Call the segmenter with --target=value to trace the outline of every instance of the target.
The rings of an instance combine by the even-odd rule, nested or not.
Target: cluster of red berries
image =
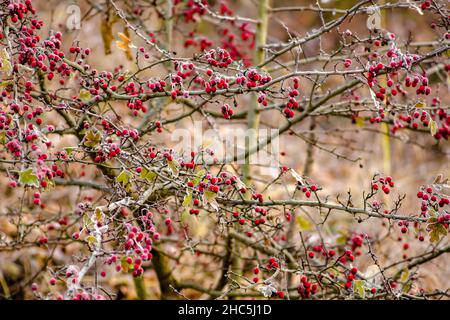
[[[238,27],[239,36],[227,26],[225,28],[218,24],[219,31],[222,36],[220,40],[221,47],[229,51],[231,59],[234,61],[239,59],[244,61],[244,65],[248,66],[252,63],[247,56],[248,54],[242,49],[242,43],[248,43],[248,48],[253,50],[255,41],[255,34],[250,25],[246,21],[240,24],[232,20],[229,21],[225,20],[224,21],[229,23],[230,27]],[[203,16],[206,12],[203,6],[207,6],[209,1],[202,1],[201,3],[197,3],[191,0],[188,0],[184,9],[183,14],[185,22],[190,23],[188,22],[196,23],[196,16]],[[197,46],[201,52],[213,46],[214,42],[206,37],[204,36],[196,36],[194,31],[188,32],[188,38],[184,41],[184,47]],[[233,12],[224,2],[220,2],[219,13],[223,16],[232,16]],[[175,11],[177,6],[182,1],[174,1]],[[239,44],[235,41],[240,39],[241,41]]]
[[[450,199],[447,197],[442,195],[435,191],[433,187],[429,186],[427,187],[422,187],[420,191],[417,194],[417,198],[422,199],[421,206],[421,213],[424,217],[427,215],[429,208],[437,211],[441,208],[445,207],[445,206],[450,204]],[[443,213],[441,217],[447,216],[448,214]],[[446,220],[448,219],[443,219]]]
[[[261,225],[265,223],[265,218],[263,217],[267,215],[267,210],[261,207],[257,207],[254,209],[255,213],[256,213],[260,215],[259,218],[254,219],[254,222],[255,226]]]
[[[195,17],[196,15],[202,16],[206,13],[205,6],[208,6],[208,1],[206,0],[196,1],[192,0],[188,0],[186,4],[186,9],[183,13],[185,21],[186,22],[195,22],[197,21]],[[175,0],[174,2],[174,6],[178,5],[178,4],[184,2],[181,0]]]
[[[214,67],[221,68],[227,68],[233,61],[233,60],[230,56],[230,54],[226,50],[222,48],[217,48],[219,49],[215,49],[208,51],[205,55],[205,57],[208,63],[209,64]]]
[[[321,189],[316,185],[315,184],[311,185],[303,186],[299,184],[297,188],[302,191],[307,198],[310,198],[312,194],[312,193],[316,192]]]
[[[299,108],[299,104],[296,99],[297,96],[299,96],[299,90],[298,92],[299,84],[299,80],[296,76],[293,79],[293,89],[289,90],[288,95],[289,98],[287,103],[283,110],[283,114],[288,118],[293,118],[295,114],[294,110],[292,109],[297,109],[297,108],[301,111],[303,111],[303,108]]]
[[[153,92],[164,92],[166,84],[167,83],[163,80],[158,80],[160,81],[148,81],[147,83],[147,87]]]
[[[31,0],[24,0],[26,1],[15,3],[10,3],[7,8],[9,10],[9,14],[11,21],[11,22],[16,23],[24,18],[26,14],[30,12],[30,13],[35,14],[35,10],[32,5]]]
[[[253,270],[253,274],[255,275],[252,280],[254,283],[258,283],[259,282],[259,278],[256,276],[260,273],[260,269],[257,267],[256,266]]]
[[[230,119],[234,113],[233,109],[227,104],[224,104],[221,109],[224,119]]]
[[[428,85],[428,78],[424,76],[416,76],[412,78],[408,76],[405,79],[405,86],[408,87],[416,88],[417,86],[416,93],[416,94],[420,95],[421,94],[429,95],[431,93],[431,89]]]
[[[353,250],[348,249],[346,250],[345,250],[343,255],[339,257],[339,263],[340,261],[343,265],[344,264],[348,262],[353,262],[355,259],[355,255],[353,255]]]
[[[392,178],[393,177],[388,176],[384,177],[377,177],[379,178],[373,180],[372,183],[372,190],[376,192],[380,187],[380,184],[382,190],[385,194],[389,194],[391,190],[390,188],[392,188],[396,185],[395,184]]]
[[[263,195],[259,193],[253,193],[252,195],[252,199],[254,200],[258,200],[258,202],[262,203],[263,201]]]
[[[6,147],[11,154],[18,158],[21,157],[21,145],[17,138],[6,143]]]
[[[263,93],[261,93],[258,97],[257,99],[258,103],[262,104],[263,106],[267,106],[268,104],[267,95]]]
[[[136,116],[138,115],[139,111],[141,111],[144,113],[148,112],[147,111],[147,108],[142,102],[140,99],[135,99],[137,100],[132,100],[127,103],[128,108],[131,110],[133,115]]]
[[[265,85],[271,81],[272,81],[272,77],[268,75],[265,75],[261,73],[254,69],[250,69],[247,73],[245,78],[241,77],[240,81],[236,83],[243,85],[245,82],[248,88],[252,88]]]
[[[436,134],[434,136],[436,140],[438,140],[443,139],[448,140],[450,136],[450,114],[446,112],[446,111],[442,109],[439,109],[432,113],[432,119],[438,118],[440,122],[436,125],[438,126]]]
[[[421,9],[424,10],[425,10],[431,7],[431,1],[427,0],[425,1],[423,1],[421,5]]]
[[[269,271],[270,270],[279,268],[279,263],[278,263],[276,258],[272,257],[270,259],[269,257],[266,267]]]
[[[400,229],[402,234],[406,234],[408,232],[408,228],[410,225],[409,221],[400,221],[399,220],[398,225],[401,229]]]
[[[363,240],[366,235],[362,234],[354,234],[351,238],[351,249],[353,252],[358,248],[362,247],[363,243]],[[357,252],[354,254],[359,255],[360,255],[360,252]]]
[[[300,284],[297,289],[298,292],[303,299],[305,299],[310,298],[313,294],[314,296],[317,292],[318,287],[317,284],[311,284],[311,283],[306,276],[302,276],[300,280]]]
[[[191,31],[190,33],[189,31],[188,37],[185,41],[184,43],[184,47],[187,48],[191,46],[198,46],[200,51],[202,52],[211,47],[212,47],[213,43],[211,40],[203,36],[201,37],[195,37],[195,33]]]
[[[122,264],[116,264],[116,271],[120,271],[124,266],[134,271],[132,273],[135,278],[143,274],[142,262],[151,260],[153,256],[151,252],[153,240],[158,240],[160,236],[155,227],[152,220],[154,215],[150,212],[146,212],[146,214],[141,216],[141,219],[145,228],[142,230],[136,226],[126,225],[128,230],[127,239],[124,244],[124,249],[128,252],[122,260]]]
[[[349,272],[347,272],[346,276],[346,280],[345,287],[346,289],[350,289],[352,286],[358,272],[357,268],[353,267]]]

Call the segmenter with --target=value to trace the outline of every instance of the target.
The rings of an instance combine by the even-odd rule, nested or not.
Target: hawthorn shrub
[[[283,1],[287,6],[268,0],[250,2],[198,0],[136,1],[109,0],[77,5],[65,24],[54,25],[42,2],[28,0],[0,1],[0,41],[1,59],[0,160],[4,191],[0,220],[0,294],[4,299],[118,299],[127,297],[168,299],[185,298],[234,299],[245,298],[278,299],[439,299],[448,297],[448,282],[426,284],[421,280],[433,271],[433,262],[449,253],[448,226],[450,219],[448,185],[448,146],[450,115],[448,106],[450,22],[447,1]],[[206,141],[188,148],[175,148],[170,135],[187,138],[193,131],[192,123],[211,129],[220,138],[226,128],[246,128],[238,137],[245,145],[223,155]],[[439,160],[444,173],[436,177],[430,163],[417,159],[425,169],[400,170],[415,161],[415,152],[392,147],[395,143],[422,150]],[[104,44],[87,47],[90,40],[77,35],[75,28],[95,16],[100,17],[96,36]],[[371,144],[380,144],[383,161],[372,165],[373,172],[354,185],[354,176],[374,154],[366,153]],[[401,184],[409,192],[403,193],[396,181],[415,175],[422,185]],[[265,149],[273,161],[268,166],[253,157]],[[323,169],[332,165],[335,175],[324,180]],[[412,25],[395,25],[393,20],[406,17]],[[114,54],[121,56],[122,64],[107,64]],[[268,151],[275,143],[282,148]]]

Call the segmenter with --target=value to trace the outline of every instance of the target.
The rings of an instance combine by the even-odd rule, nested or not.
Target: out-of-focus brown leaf
[[[107,55],[111,54],[111,43],[113,39],[112,26],[110,22],[106,20],[102,20],[100,28],[104,46],[104,51],[105,55]]]
[[[111,54],[111,44],[114,39],[113,30],[113,26],[117,21],[118,20],[116,15],[112,12],[111,7],[108,2],[108,8],[105,13],[103,19],[101,19],[100,28],[102,38],[104,46],[104,51],[105,55],[107,55]]]

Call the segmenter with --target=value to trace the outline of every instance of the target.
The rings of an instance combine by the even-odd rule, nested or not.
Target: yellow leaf
[[[168,166],[170,170],[175,177],[177,177],[179,173],[179,168],[178,170],[179,164],[176,160],[171,160],[173,161],[167,161]]]
[[[6,49],[4,47],[0,52],[0,72],[2,72],[9,76],[10,75],[11,75],[13,69],[10,60],[11,60],[9,55]]]
[[[96,244],[97,240],[95,237],[96,236],[90,235],[86,238],[86,239],[88,243],[90,246],[94,246]]]
[[[192,192],[188,192],[186,196],[184,198],[182,205],[184,207],[188,207],[192,205],[193,200],[193,196]]]
[[[128,60],[132,60],[133,58],[130,48],[136,47],[132,44],[130,37],[129,39],[129,34],[128,29],[126,26],[123,33],[121,32],[118,33],[120,40],[116,42],[117,47],[123,51],[124,51],[126,56]]]
[[[415,106],[415,108],[422,108],[426,107],[426,103],[422,101],[419,101]]]
[[[0,83],[0,87],[11,88],[13,86],[14,82],[11,80],[8,80],[4,81]]]
[[[180,217],[180,222],[184,223],[188,218],[189,220],[190,215],[188,210],[186,207],[181,214]]]
[[[69,157],[73,152],[75,149],[76,151],[76,147],[65,147],[64,149],[66,152]]]
[[[89,91],[85,90],[80,90],[79,97],[82,101],[89,101],[91,98],[91,93]]]
[[[86,212],[83,216],[83,226],[89,229],[90,225],[92,224],[92,220],[91,219],[87,213]]]
[[[157,174],[155,172],[148,169],[144,167],[143,167],[141,172],[140,174],[140,178],[144,179],[150,182],[154,180],[156,178]]]
[[[203,195],[203,202],[204,204],[208,204],[216,211],[220,210],[219,209],[219,206],[216,200],[217,194],[213,192],[209,191],[205,191]]]
[[[364,127],[364,119],[361,117],[357,117],[353,120],[355,120],[355,124],[359,127]]]
[[[365,297],[365,287],[364,289],[365,281],[363,280],[355,280],[353,283],[353,289],[355,293],[357,293],[360,298],[364,299]]]
[[[391,170],[391,153],[390,136],[390,132],[389,127],[387,123],[381,123],[381,129],[384,134],[381,135],[381,144],[383,152],[383,162],[384,172],[388,174]]]
[[[443,236],[447,235],[447,229],[445,229],[443,225],[437,221],[437,218],[433,217],[428,220],[427,230],[428,229],[429,230],[430,242],[438,242],[441,238],[441,236]]]
[[[434,136],[437,132],[438,127],[436,122],[437,121],[431,120],[429,124],[430,128],[431,135]]]
[[[213,140],[209,139],[207,140],[205,140],[202,146],[203,149],[209,148],[213,143]]]
[[[306,231],[310,229],[311,229],[311,223],[306,219],[300,215],[297,215],[296,218],[296,222],[301,230]]]
[[[84,145],[92,148],[97,146],[101,141],[101,133],[96,130],[92,129],[87,132],[84,138]]]
[[[32,168],[30,168],[19,172],[19,183],[21,183],[23,185],[28,185],[32,186],[39,187],[39,181],[38,176],[34,173]]]
[[[190,224],[192,233],[195,237],[199,238],[203,238],[204,237],[208,234],[209,230],[209,224],[206,218],[208,218],[206,216],[196,217],[191,216],[192,220]]]
[[[338,231],[338,233],[341,235],[336,239],[336,243],[339,244],[345,244],[347,241],[347,236],[346,232],[342,231]]]
[[[129,265],[127,261],[127,259],[124,255],[121,259],[121,265],[122,269],[126,274],[129,270]]]
[[[121,40],[125,43],[130,44],[131,42],[131,41],[128,36],[121,32],[119,32],[118,35]]]
[[[125,186],[130,182],[130,173],[128,171],[124,170],[122,170],[120,174],[116,177],[116,182],[121,183]]]
[[[406,267],[402,272],[400,277],[400,281],[404,283],[404,282],[408,281],[410,273],[408,269]]]
[[[103,220],[103,213],[101,209],[97,207],[95,210],[95,214],[97,222],[102,222]]]
[[[196,186],[197,186],[203,178],[204,177],[206,172],[202,169],[203,170],[199,170],[196,174],[196,175],[192,180],[192,181],[195,187]]]

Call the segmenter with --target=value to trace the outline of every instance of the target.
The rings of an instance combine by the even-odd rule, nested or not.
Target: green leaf
[[[97,207],[95,210],[96,221],[98,222],[102,222],[103,220],[104,215],[101,209]]]
[[[39,187],[39,181],[37,175],[35,174],[34,173],[32,168],[29,168],[19,173],[19,183],[23,184],[24,185],[28,185],[32,186]]]
[[[203,195],[203,202],[208,204],[216,211],[220,210],[219,209],[219,207],[217,201],[215,200],[217,196],[217,194],[213,192],[209,191],[205,191]]]
[[[336,243],[341,245],[346,243],[347,241],[347,236],[346,232],[342,231],[339,231],[337,232],[341,235],[336,239]]]
[[[150,182],[154,180],[157,176],[157,174],[153,171],[146,169],[148,168],[143,167],[141,172],[140,174],[140,178],[148,180]]]
[[[180,217],[180,222],[183,223],[189,219],[190,217],[189,211],[186,207],[181,214]]]
[[[72,151],[76,150],[76,147],[66,147],[64,148],[68,156],[69,156],[74,152]]]
[[[130,182],[130,173],[128,171],[124,170],[122,170],[122,171],[116,178],[116,182],[121,183],[125,186],[126,185]]]
[[[412,281],[408,282],[403,286],[402,291],[406,293],[410,291],[412,287],[412,282],[410,282]]]
[[[365,287],[364,289],[365,281],[363,280],[355,280],[353,283],[353,289],[356,294],[363,299],[365,298]]]
[[[210,191],[206,191],[205,190],[204,195],[207,200],[212,200],[216,198],[217,197],[217,193]]]
[[[412,286],[412,282],[410,280],[409,282],[410,272],[406,267],[402,272],[400,276],[400,280],[403,284],[402,291],[406,293],[409,292]]]
[[[296,218],[296,222],[301,230],[305,231],[310,230],[312,226],[310,222],[305,218],[300,215],[297,215]]]
[[[410,273],[408,269],[406,267],[402,272],[400,276],[400,281],[404,283],[408,281]]]
[[[101,141],[101,136],[100,132],[94,129],[90,129],[86,134],[84,138],[84,145],[92,148],[97,146]]]
[[[91,98],[91,93],[89,91],[85,90],[81,90],[79,96],[79,98],[83,101],[89,101]]]
[[[83,226],[88,229],[89,229],[89,228],[92,224],[93,223],[90,216],[86,213],[83,216]]]
[[[190,192],[188,192],[186,196],[184,198],[182,205],[184,207],[190,207],[192,205],[193,199],[193,195],[192,191]]]
[[[172,173],[175,177],[177,177],[179,173],[179,168],[178,170],[179,164],[176,160],[171,160],[173,161],[167,161],[168,165],[169,168]]]
[[[196,174],[196,175],[192,180],[192,181],[194,185],[195,186],[196,186],[200,183],[202,179],[205,175],[205,170],[201,169],[203,170],[199,170]]]

